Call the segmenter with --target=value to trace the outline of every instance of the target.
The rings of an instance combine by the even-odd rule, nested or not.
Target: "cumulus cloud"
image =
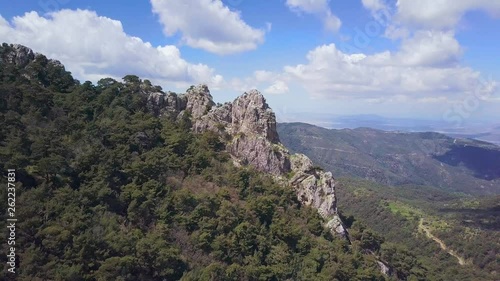
[[[427,31],[417,31],[412,38],[403,39],[399,52],[393,53],[388,51],[376,54],[366,58],[366,64],[385,66],[404,66],[427,67],[451,67],[459,64],[462,53],[462,49],[459,43],[455,38],[453,32]]]
[[[375,11],[385,8],[385,3],[381,0],[362,0],[362,3],[364,7],[370,10]]]
[[[440,55],[435,53],[433,47],[429,48],[423,47],[420,51],[417,46],[415,53],[411,53],[412,47],[404,48],[397,53],[386,52],[372,55],[358,54],[346,54],[337,49],[335,44],[320,46],[309,52],[307,56],[308,63],[285,67],[285,73],[300,82],[305,89],[314,97],[321,98],[355,98],[385,100],[404,97],[429,101],[431,97],[438,101],[440,97],[455,97],[463,93],[471,93],[480,87],[485,89],[489,87],[489,91],[494,91],[492,84],[484,85],[480,84],[480,73],[469,68],[459,66],[451,62],[454,59],[447,59],[436,65],[431,59]],[[443,40],[436,42],[447,42]]]
[[[258,70],[254,72],[253,77],[255,81],[259,83],[262,82],[268,82],[273,80],[276,78],[276,74],[270,71],[260,70]]]
[[[79,79],[86,79],[94,81],[106,76],[120,78],[127,74],[135,74],[141,77],[151,79],[156,83],[174,83],[179,86],[195,83],[205,83],[216,86],[221,83],[223,79],[220,75],[216,75],[214,70],[206,65],[190,63],[183,59],[177,47],[168,45],[155,47],[137,37],[130,36],[125,33],[120,21],[97,15],[95,12],[86,10],[61,10],[48,14],[45,18],[36,12],[29,12],[22,16],[15,17],[9,22],[0,16],[0,41],[11,43],[19,43],[27,46],[52,58],[60,60]]]
[[[258,45],[263,43],[266,30],[253,28],[242,20],[239,13],[232,11],[219,0],[151,0],[153,12],[159,16],[159,19],[164,28],[164,32],[167,36],[171,36],[179,32],[181,33],[183,42],[189,46],[202,49],[217,54],[228,54],[241,52],[256,49]],[[267,24],[265,29],[269,30],[271,24]]]
[[[283,94],[288,92],[289,90],[288,86],[285,81],[279,80],[277,81],[263,91],[264,93],[273,94]]]
[[[336,32],[340,29],[342,22],[338,17],[334,15],[329,6],[329,0],[287,0],[286,3],[287,7],[293,11],[299,13],[304,13],[313,14],[319,16],[323,20],[325,28],[328,30]]]
[[[484,0],[421,0],[417,1],[409,0],[399,0],[395,1],[381,0],[362,0],[363,6],[372,13],[375,19],[385,27],[385,37],[395,40],[408,38],[416,31],[426,30],[431,31],[452,31],[456,32],[461,20],[466,13],[472,11],[482,11],[494,17],[500,17],[500,1]]]
[[[417,28],[434,29],[454,29],[466,12],[474,10],[481,10],[493,15],[496,16],[500,15],[500,1],[494,0],[442,0],[438,1],[432,0],[421,0],[417,1],[413,0],[398,0],[396,18],[400,23],[413,26]]]
[[[494,81],[482,83],[480,73],[470,68],[459,66],[463,50],[451,31],[417,31],[410,37],[402,40],[399,49],[395,51],[385,51],[368,55],[362,52],[350,53],[333,44],[319,46],[308,53],[306,57],[308,63],[295,65],[285,66],[284,71],[280,73],[262,70],[255,71],[252,76],[242,79],[236,79],[232,81],[232,86],[237,89],[262,88],[264,93],[273,94],[283,94],[291,91],[289,86],[292,81],[301,85],[304,90],[314,98],[323,99],[356,98],[371,102],[403,102],[414,101],[422,103],[437,102],[456,99],[465,94],[473,93],[479,90],[493,93],[497,88]],[[292,91],[299,90],[293,87]]]
[[[362,0],[362,4],[385,29],[384,35],[391,39],[398,39],[400,44],[397,51],[385,51],[369,55],[363,54],[363,49],[371,39],[365,34],[356,34],[358,41],[345,44],[320,46],[308,53],[308,64],[286,67],[286,72],[303,82],[305,89],[313,88],[312,94],[321,97],[359,97],[372,100],[385,101],[404,98],[423,103],[440,102],[475,92],[487,92],[491,94],[497,90],[496,81],[481,82],[481,74],[468,67],[461,66],[461,58],[464,51],[455,36],[458,24],[466,12],[477,10],[481,10],[494,15],[500,15],[500,1],[482,0],[423,0],[419,1],[407,0],[390,1],[384,0]]]
[[[391,1],[385,0],[362,0],[363,7],[372,13],[374,20],[367,23],[363,29],[355,29],[356,34],[351,34],[348,40],[342,40],[337,44],[327,44],[316,47],[306,55],[307,63],[285,66],[279,80],[296,82],[314,99],[350,100],[355,99],[362,100],[367,104],[415,105],[441,107],[443,103],[453,104],[462,102],[466,97],[479,96],[481,100],[493,101],[498,89],[499,81],[483,79],[484,75],[472,68],[461,65],[461,61],[464,50],[455,36],[459,22],[466,12],[474,10],[482,10],[494,16],[500,15],[500,2],[483,0],[424,0],[420,1],[406,0]],[[394,39],[397,49],[367,54],[365,50],[374,38],[381,35]],[[287,4],[292,8],[302,3],[300,11],[310,13],[316,13],[324,8],[327,1],[296,1],[288,0]],[[292,87],[291,92],[299,90]]]
[[[288,84],[290,81],[290,76],[284,73],[279,73],[270,71],[262,70],[253,71],[253,75],[242,78],[233,78],[230,82],[226,84],[227,87],[240,92],[249,90],[250,89],[264,89],[262,92],[266,94],[283,94],[289,92]]]

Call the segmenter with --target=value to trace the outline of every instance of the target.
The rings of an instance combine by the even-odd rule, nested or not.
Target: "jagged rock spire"
[[[207,85],[203,84],[194,86],[189,89],[185,95],[187,100],[186,110],[191,113],[192,119],[196,120],[203,116],[207,114],[211,108],[215,105],[212,95],[211,95]]]
[[[278,143],[280,142],[276,127],[276,118],[274,113],[268,105],[263,95],[258,90],[252,90],[245,93],[239,97],[233,102],[232,119],[233,120],[232,124],[234,131],[249,132],[253,132],[253,133],[264,137],[272,143]]]

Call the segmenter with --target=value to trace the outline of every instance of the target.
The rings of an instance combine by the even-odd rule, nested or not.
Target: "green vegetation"
[[[359,225],[353,228],[352,246],[345,240],[331,235],[314,209],[301,207],[292,189],[274,182],[272,178],[247,168],[235,168],[225,151],[220,136],[212,132],[196,135],[191,133],[189,116],[185,113],[180,120],[172,120],[167,117],[158,118],[148,109],[146,96],[140,94],[141,89],[160,90],[132,74],[125,77],[123,82],[103,78],[95,85],[89,82],[81,84],[60,66],[40,55],[25,67],[2,63],[0,69],[0,164],[3,174],[15,167],[17,180],[16,215],[18,219],[16,243],[18,280],[359,280],[384,280],[372,254],[381,255],[396,266],[399,276],[415,276],[424,281],[425,272],[416,272],[414,258],[408,264],[405,252],[389,250],[378,253],[386,246],[378,235]],[[6,258],[4,254],[0,258],[0,270],[6,271]],[[5,44],[0,49],[2,58],[9,52],[11,47]],[[6,216],[2,213],[0,227],[5,230]],[[0,209],[7,210],[7,200],[0,200]],[[6,199],[6,188],[1,188],[0,195]],[[1,243],[2,253],[6,252],[7,243]]]
[[[367,128],[332,130],[302,123],[279,123],[277,127],[281,142],[293,152],[305,154],[316,164],[331,172],[337,177],[346,177],[370,180],[385,185],[396,186],[417,185],[438,187],[443,190],[451,192],[460,192],[473,195],[493,195],[500,194],[500,147],[479,141],[455,139],[438,133],[408,133],[388,132]]]
[[[375,231],[385,239],[382,250],[391,245],[414,256],[426,271],[428,280],[498,280],[500,276],[500,203],[498,173],[500,151],[498,146],[471,140],[455,140],[439,133],[406,133],[386,132],[365,128],[350,130],[331,130],[301,123],[278,124],[278,131],[284,144],[294,152],[303,153],[337,177],[345,177],[338,180],[337,188],[338,206],[346,221],[355,226],[360,222]],[[460,257],[465,266],[457,264]],[[439,242],[447,247],[444,251]],[[381,255],[386,260],[392,257]]]
[[[382,246],[382,256],[386,261],[391,259],[384,254],[384,248],[391,246],[416,258],[418,266],[426,270],[428,280],[497,280],[499,272],[498,263],[500,259],[499,214],[499,207],[500,197],[471,198],[448,193],[439,189],[419,186],[389,187],[368,181],[340,178],[337,187],[339,202],[339,208],[343,213],[345,220],[354,226],[359,223],[366,225],[384,237],[385,242]],[[457,256],[465,261],[464,265],[460,266],[456,257],[449,254],[450,250]],[[424,228],[430,232],[438,240],[434,240],[425,233]],[[437,241],[442,242],[448,250],[443,250]],[[421,221],[423,225],[419,227]]]
[[[409,220],[418,220],[423,215],[419,211],[409,206],[396,201],[391,201],[393,202],[386,202],[382,203],[387,206],[392,213],[401,216],[406,219]]]
[[[125,76],[122,83],[109,78],[100,80],[97,84],[77,82],[62,66],[40,55],[26,65],[6,64],[4,59],[12,47],[5,44],[0,47],[0,166],[4,177],[7,169],[16,168],[16,228],[17,280],[339,280],[497,280],[500,248],[498,241],[499,198],[471,198],[423,187],[391,188],[362,181],[341,179],[337,187],[339,206],[349,227],[350,242],[330,234],[315,210],[300,205],[292,189],[277,183],[270,177],[246,167],[235,168],[225,150],[224,137],[212,132],[192,134],[189,113],[178,120],[156,116],[149,107],[144,91],[159,92],[162,88],[134,75]],[[420,218],[425,218],[426,226],[447,245],[472,264],[459,267],[455,258],[442,251],[437,244],[417,230]],[[380,274],[377,258],[391,266],[394,273],[389,277]],[[6,256],[0,257],[0,270],[6,273]],[[0,226],[5,232],[6,213],[0,215]],[[0,200],[0,208],[7,210],[7,200]],[[6,189],[0,188],[0,197],[7,198]],[[1,243],[1,252],[7,252],[7,243]],[[1,177],[1,185],[6,187],[6,178]]]

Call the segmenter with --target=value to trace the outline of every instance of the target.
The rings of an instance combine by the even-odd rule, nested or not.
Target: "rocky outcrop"
[[[198,133],[209,130],[216,131],[220,133],[224,133],[231,128],[232,120],[232,103],[226,103],[223,105],[212,108],[208,113],[197,120],[193,125],[193,130]]]
[[[143,93],[147,96],[147,103],[148,109],[152,111],[155,115],[160,116],[166,115],[175,118],[180,112],[186,108],[187,100],[185,97],[180,97],[174,93],[170,92],[165,93],[154,91],[149,93],[146,89]]]
[[[382,273],[387,276],[392,276],[393,272],[392,268],[387,264],[379,260],[376,260],[377,265],[378,265],[381,272]]]
[[[39,86],[62,92],[66,92],[77,83],[71,75],[71,73],[66,71],[63,64],[57,60],[49,59],[42,54],[33,52],[31,49],[19,44],[10,44],[4,43],[0,45],[0,65],[7,65],[15,70],[16,75],[24,78]]]
[[[5,55],[1,57],[1,61],[5,63],[14,65],[17,67],[22,68],[26,66],[27,64],[35,59],[35,55],[33,51],[30,49],[22,45],[16,44],[14,44],[10,46],[11,51],[5,53]],[[6,43],[4,47],[9,47]]]
[[[150,93],[148,99],[151,107],[156,109],[159,114],[177,113],[177,118],[184,114],[189,113],[192,119],[193,130],[199,133],[209,130],[218,132],[225,135],[229,139],[225,147],[237,164],[251,166],[260,171],[268,173],[274,176],[280,181],[295,189],[298,199],[303,205],[314,207],[325,221],[325,225],[333,233],[346,236],[347,232],[337,212],[337,204],[335,192],[335,181],[331,173],[315,168],[309,158],[301,154],[291,155],[287,149],[281,144],[276,128],[276,117],[261,93],[256,90],[249,91],[238,97],[231,103],[216,106],[206,85],[191,87],[184,95]]]
[[[227,150],[237,159],[243,164],[250,165],[261,171],[272,174],[276,176],[280,176],[290,172],[290,168],[289,152],[279,142],[279,138],[276,129],[276,119],[274,114],[266,102],[263,96],[258,91],[254,90],[244,94],[236,99],[232,104],[231,109],[231,122],[227,129],[232,137],[227,146]]]
[[[189,112],[194,121],[207,114],[215,104],[208,88],[206,85],[199,85],[197,86],[193,86],[189,89],[185,95],[187,102],[185,110]]]
[[[284,175],[290,171],[289,153],[279,142],[279,138],[276,129],[276,119],[274,114],[263,97],[259,92],[254,90],[244,94],[236,99],[233,103],[227,103],[221,106],[214,108],[198,119],[194,118],[193,125],[194,132],[202,132],[208,130],[212,130],[229,135],[230,140],[227,144],[227,149],[231,154],[240,164],[252,166],[258,170],[278,176]]]
[[[160,91],[152,91],[151,88],[142,87],[141,85],[143,95],[147,96],[147,106],[155,115],[160,116],[166,115],[172,117],[177,118],[188,112],[192,119],[196,121],[203,117],[205,117],[215,104],[208,88],[206,85],[191,86],[185,94],[178,95],[172,92],[165,93]]]
[[[252,90],[239,97],[233,102],[232,119],[232,127],[234,132],[251,132],[256,135],[263,137],[272,143],[279,143],[279,137],[276,128],[276,118],[274,112],[271,110],[262,94],[256,90]]]
[[[296,189],[298,199],[303,205],[310,206],[318,210],[318,212],[323,219],[327,222],[326,225],[330,230],[343,236],[347,235],[346,230],[337,212],[337,201],[335,191],[335,182],[331,173],[322,171],[320,168],[314,167],[311,160],[306,156],[302,154],[295,154],[291,156],[291,160],[293,175],[289,183]]]

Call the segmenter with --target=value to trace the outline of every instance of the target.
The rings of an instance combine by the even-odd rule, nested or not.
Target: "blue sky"
[[[114,1],[28,0],[14,3],[0,2],[0,40],[9,43],[20,43],[61,61],[78,79],[95,81],[110,76],[118,79],[127,74],[135,74],[148,79],[168,90],[183,92],[190,84],[207,83],[216,101],[222,102],[231,100],[245,91],[256,87],[264,94],[281,121],[309,121],[313,114],[329,115],[376,114],[389,117],[406,117],[447,121],[450,125],[463,126],[479,120],[493,122],[500,117],[500,107],[498,53],[500,49],[500,0],[445,0],[437,2],[432,0],[277,0],[270,1],[251,0],[189,0]]]

